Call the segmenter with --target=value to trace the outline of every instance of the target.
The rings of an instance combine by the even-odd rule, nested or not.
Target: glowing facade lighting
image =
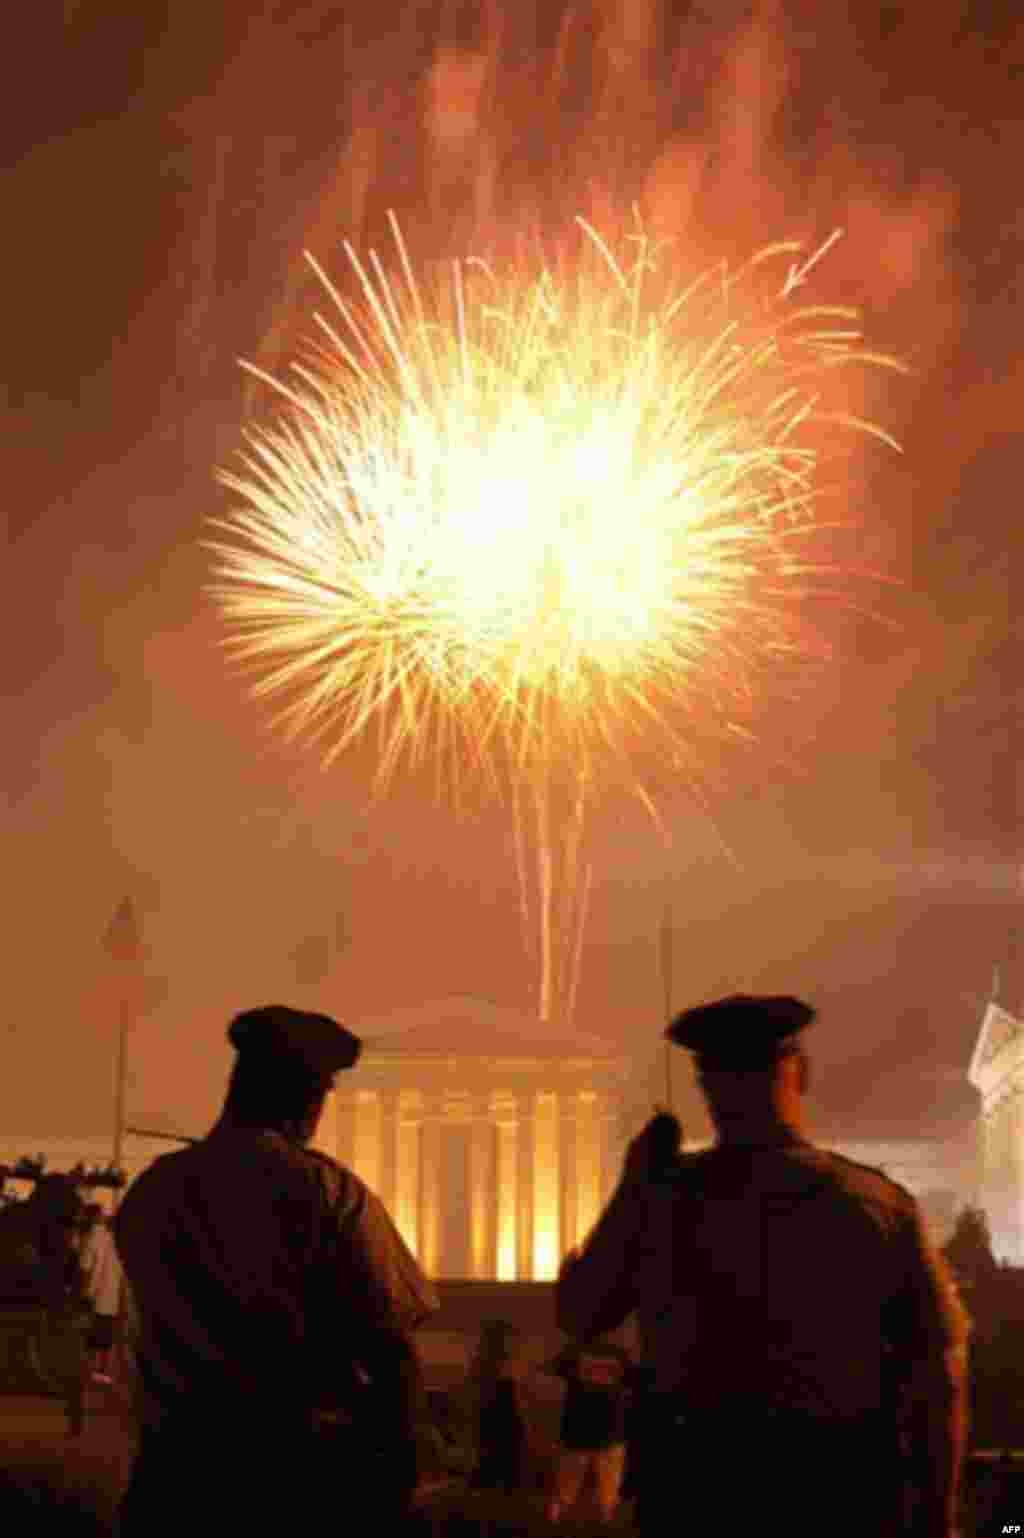
[[[510,1119],[503,1119],[497,1123],[496,1192],[497,1217],[496,1274],[499,1281],[511,1281],[517,1278],[517,1187],[518,1165],[518,1124]]]
[[[379,1192],[382,1169],[381,1144],[381,1130],[382,1116],[379,1096],[372,1091],[359,1091],[356,1096],[354,1150],[354,1168],[372,1191]]]
[[[396,1141],[396,1200],[395,1221],[401,1235],[412,1252],[417,1254],[419,1246],[420,1173],[420,1097],[403,1094],[400,1102]]]
[[[532,1279],[537,1280],[553,1280],[557,1275],[560,1258],[560,1194],[559,1143],[559,1108],[557,1094],[541,1092],[536,1097],[534,1113],[535,1133],[533,1238],[532,1257]]]
[[[595,1094],[581,1091],[577,1096],[576,1115],[576,1200],[574,1245],[579,1246],[596,1223],[600,1208],[601,1158]]]

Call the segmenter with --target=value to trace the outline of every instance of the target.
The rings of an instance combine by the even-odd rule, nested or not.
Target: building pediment
[[[357,1023],[354,1028],[364,1043],[364,1057],[369,1061],[401,1055],[430,1058],[565,1060],[586,1058],[604,1061],[620,1055],[619,1047],[592,1033],[562,1030],[525,1012],[483,1000],[459,996],[407,1007],[383,1016]]]
[[[990,1002],[986,1011],[968,1072],[969,1082],[985,1094],[1018,1065],[1024,1066],[1024,1024],[998,1005]]]

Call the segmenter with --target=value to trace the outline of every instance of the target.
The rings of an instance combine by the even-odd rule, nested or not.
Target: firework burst
[[[318,272],[335,310],[286,383],[267,378],[281,407],[271,424],[249,432],[241,469],[221,475],[239,503],[219,525],[215,595],[229,624],[227,645],[258,672],[255,693],[283,697],[280,719],[292,733],[318,740],[327,763],[373,727],[379,734],[379,785],[428,759],[455,798],[468,775],[511,801],[521,842],[525,808],[533,809],[539,856],[541,1016],[572,1014],[588,883],[577,871],[583,824],[592,797],[613,779],[629,785],[654,812],[645,762],[700,784],[710,740],[744,732],[763,670],[808,651],[805,598],[836,583],[814,554],[821,460],[836,424],[886,437],[871,425],[827,406],[832,375],[854,363],[889,363],[863,349],[852,312],[792,303],[823,248],[802,263],[796,246],[773,246],[735,275],[716,267],[680,293],[668,290],[661,254],[639,232],[623,259],[583,222],[580,254],[568,270],[497,271],[471,260],[428,293],[416,280],[396,223],[396,272],[346,249],[358,297],[350,303]]]

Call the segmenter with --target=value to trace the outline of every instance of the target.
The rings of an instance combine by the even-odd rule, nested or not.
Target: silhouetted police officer
[[[631,1145],[621,1183],[581,1255],[569,1255],[558,1280],[557,1305],[560,1327],[578,1338],[616,1328],[636,1309],[653,1387],[638,1508],[642,1532],[778,1531],[795,1535],[912,1532],[926,1538],[946,1538],[954,1532],[964,1432],[963,1362],[968,1328],[950,1273],[928,1241],[915,1198],[880,1172],[812,1146],[800,1130],[809,1065],[798,1035],[815,1013],[798,999],[736,996],[683,1013],[666,1032],[670,1040],[695,1052],[700,1082],[719,1136],[716,1147],[680,1158],[672,1174],[649,1178],[650,1125]]]
[[[115,1219],[115,1236],[138,1322],[137,1360],[141,1390],[141,1444],[120,1516],[124,1536],[169,1531],[280,1533],[304,1513],[319,1515],[348,1491],[363,1511],[371,1503],[384,1527],[403,1510],[416,1481],[414,1429],[420,1381],[410,1333],[437,1305],[435,1294],[379,1201],[353,1173],[309,1147],[336,1072],[355,1065],[361,1042],[327,1016],[273,1006],[238,1015],[228,1033],[238,1053],[222,1114],[208,1136],[190,1148],[158,1158],[130,1187]]]

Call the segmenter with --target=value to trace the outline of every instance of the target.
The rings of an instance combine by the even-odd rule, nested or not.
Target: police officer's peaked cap
[[[328,1076],[340,1070],[351,1068],[357,1061],[362,1048],[361,1040],[327,1015],[293,1009],[280,1004],[245,1011],[234,1018],[228,1030],[228,1039],[242,1057],[258,1056],[265,1060],[279,1059],[304,1066],[313,1077]]]
[[[667,1039],[692,1051],[696,1056],[700,1067],[738,1072],[765,1070],[797,1046],[796,1037],[815,1017],[814,1008],[794,997],[734,995],[690,1009],[678,1015],[665,1032]]]

